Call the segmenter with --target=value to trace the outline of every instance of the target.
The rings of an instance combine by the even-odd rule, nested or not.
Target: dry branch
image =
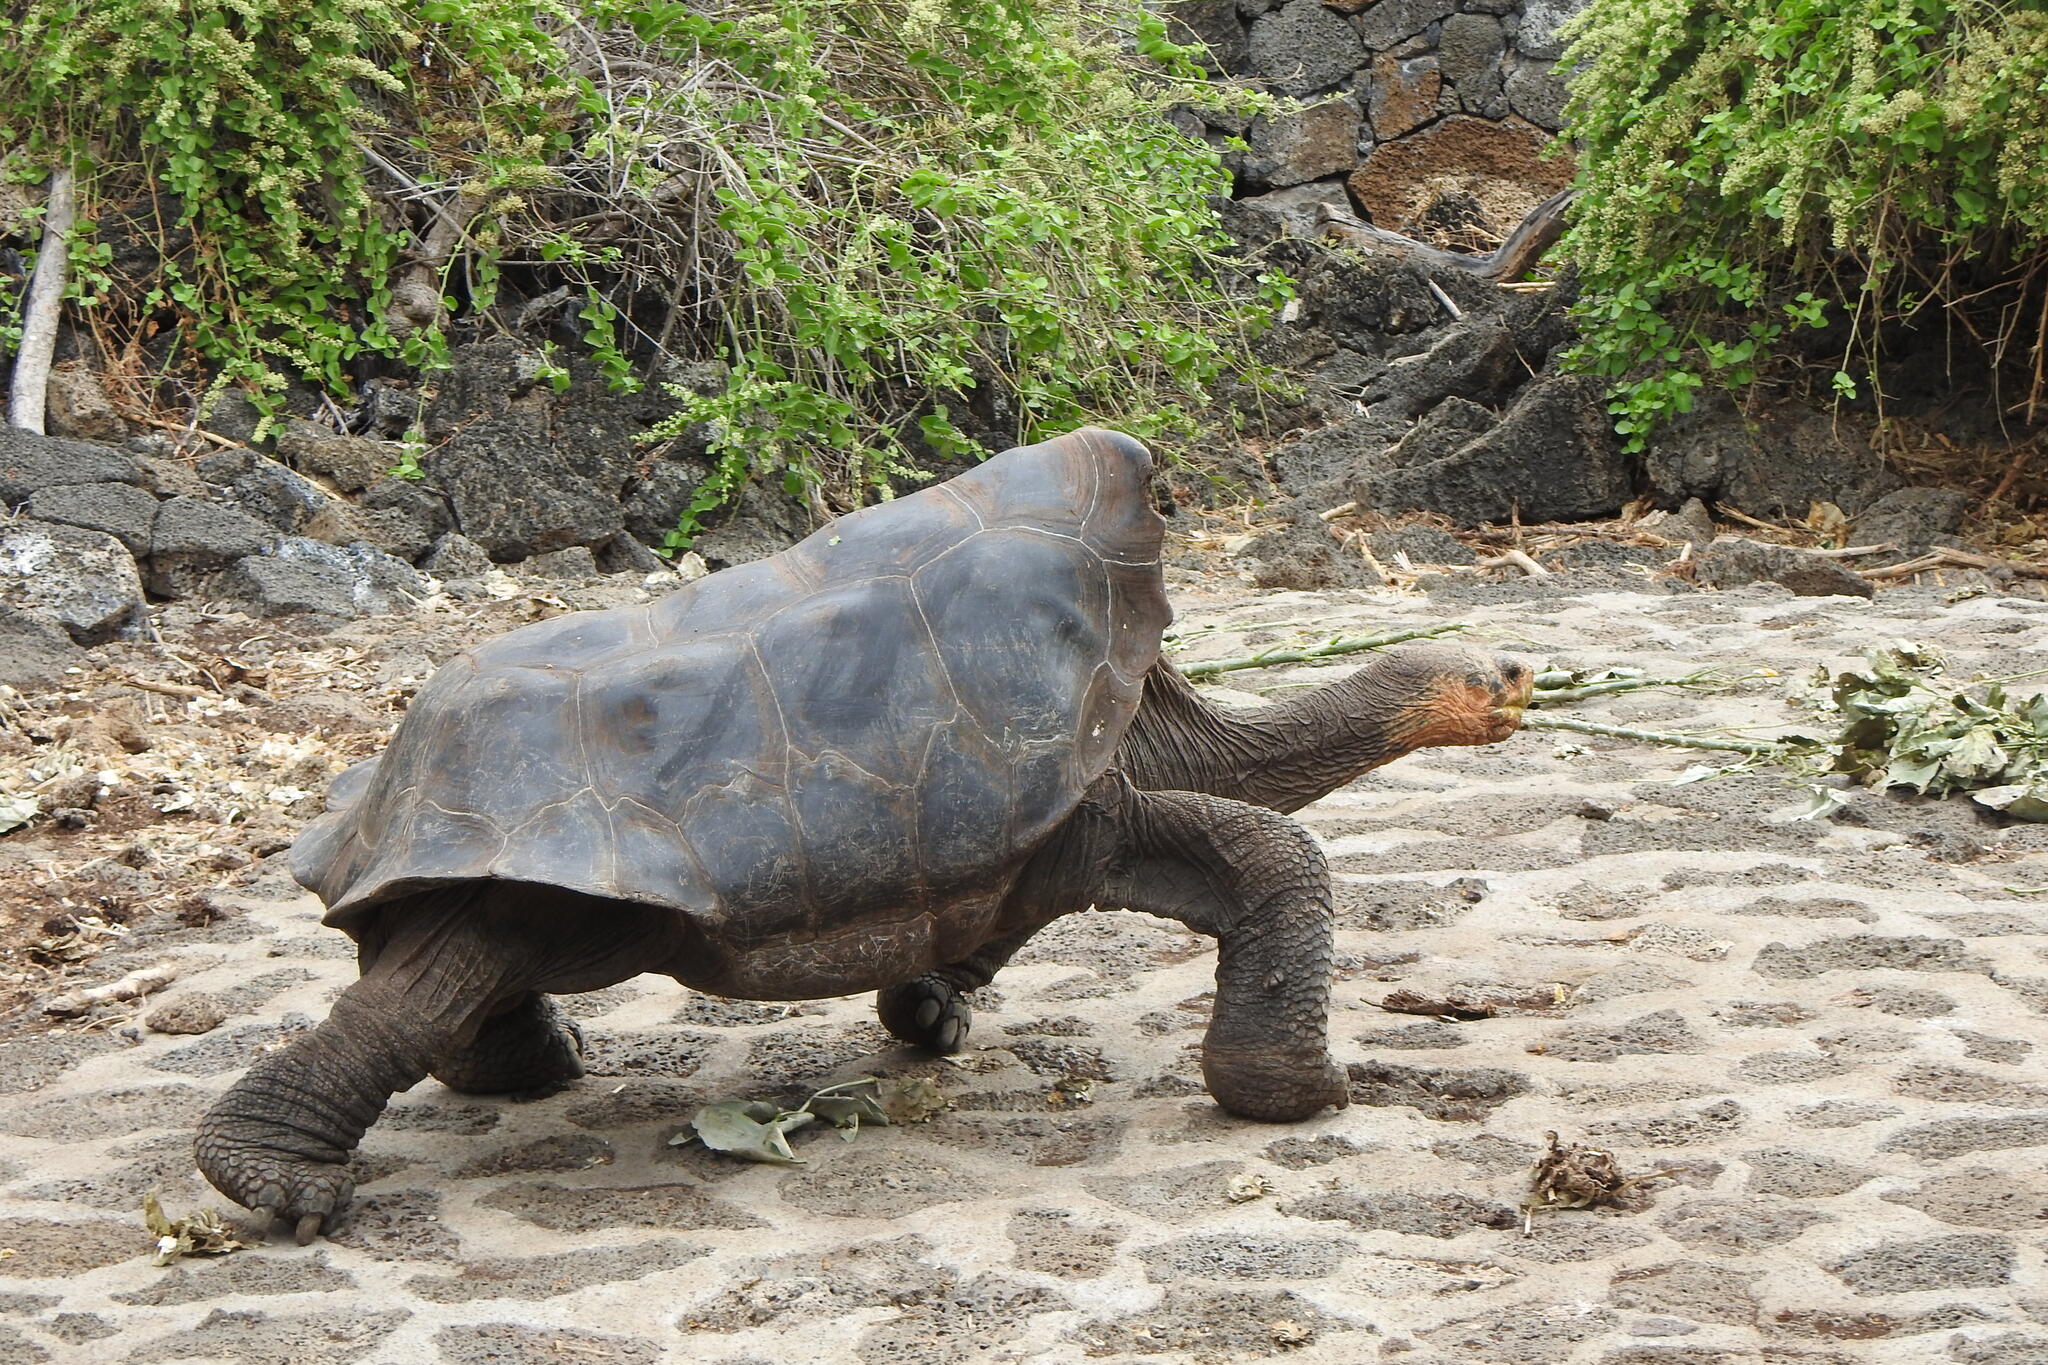
[[[104,1003],[137,999],[163,987],[175,979],[179,971],[178,963],[166,961],[147,968],[136,970],[110,983],[57,995],[45,1002],[43,1009],[48,1014],[70,1016],[83,1014]]]
[[[71,166],[58,167],[52,174],[37,263],[22,315],[22,332],[10,392],[10,426],[44,434],[46,392],[53,359],[62,298],[68,277],[68,248],[76,217],[75,177]]]
[[[1512,281],[1528,270],[1561,236],[1565,228],[1564,213],[1577,192],[1568,188],[1548,198],[1532,210],[1494,252],[1483,255],[1461,255],[1367,223],[1331,206],[1323,206],[1320,213],[1323,235],[1333,237],[1349,245],[1408,257],[1424,265],[1453,268],[1492,282]]]

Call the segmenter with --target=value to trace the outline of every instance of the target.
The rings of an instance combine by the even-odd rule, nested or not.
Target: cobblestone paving
[[[165,950],[194,964],[177,989],[226,995],[228,1022],[201,1037],[57,1035],[0,1046],[0,1330],[0,1361],[547,1362],[1399,1362],[1403,1365],[1690,1365],[2048,1361],[2048,1018],[2048,908],[2007,888],[2048,886],[2048,826],[1996,827],[1966,807],[1863,796],[1830,822],[1793,822],[1804,793],[1766,774],[1671,787],[1692,754],[1528,732],[1495,749],[1427,753],[1360,782],[1306,812],[1339,877],[1340,968],[1332,1039],[1355,1078],[1352,1109],[1289,1128],[1223,1116],[1200,1092],[1196,1059],[1213,955],[1178,926],[1126,914],[1074,916],[1042,935],[981,998],[974,1049],[958,1067],[893,1048],[862,997],[786,1008],[714,1001],[651,977],[569,1002],[591,1036],[590,1078],[544,1102],[482,1103],[426,1083],[400,1098],[366,1141],[355,1213],[332,1241],[153,1268],[136,1210],[152,1187],[174,1214],[216,1199],[190,1170],[190,1123],[254,1054],[323,1011],[352,968],[310,901],[270,872],[227,902],[243,913]],[[1180,585],[1182,625],[1311,618],[1354,628],[1465,616],[1495,645],[1564,664],[1808,671],[1891,635],[1941,643],[1962,674],[2048,667],[2048,603],[1901,589],[1867,603],[1746,592],[1657,596],[1536,585],[1473,602],[1421,596],[1222,593]],[[667,1143],[696,1104],[877,1073],[936,1075],[954,1107],[922,1126],[798,1137],[803,1167],[751,1166]],[[1665,1171],[1642,1210],[1544,1213],[1525,1236],[1518,1206],[1545,1132],[1612,1149],[1629,1172]],[[1631,694],[1580,713],[1655,728],[1791,722],[1779,681],[1720,696]],[[1462,982],[1534,987],[1566,1002],[1549,1011],[1459,1023],[1381,1011],[1390,989],[1436,991]]]

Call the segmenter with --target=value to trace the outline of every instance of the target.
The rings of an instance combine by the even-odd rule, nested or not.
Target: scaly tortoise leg
[[[545,994],[533,991],[484,1021],[472,1042],[438,1061],[430,1072],[437,1081],[461,1093],[481,1095],[508,1095],[521,1099],[538,1099],[554,1093],[585,1074],[582,1060],[584,1041],[580,1028]]]

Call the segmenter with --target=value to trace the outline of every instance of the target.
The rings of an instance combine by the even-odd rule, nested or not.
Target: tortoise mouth
[[[1511,682],[1506,695],[1490,709],[1489,716],[1494,725],[1496,741],[1507,738],[1519,728],[1532,699],[1534,680],[1533,675],[1525,670],[1519,670],[1519,676]]]

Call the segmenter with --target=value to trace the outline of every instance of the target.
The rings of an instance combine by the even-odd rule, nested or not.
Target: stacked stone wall
[[[1386,228],[1455,246],[1486,250],[1534,205],[1570,181],[1569,157],[1544,154],[1563,126],[1566,91],[1557,63],[1565,45],[1558,30],[1588,0],[1182,0],[1163,7],[1177,38],[1207,45],[1209,69],[1220,79],[1247,82],[1293,102],[1283,110],[1253,118],[1191,106],[1175,116],[1185,130],[1220,145],[1244,142],[1228,152],[1236,198],[1245,209],[1279,219],[1312,219],[1320,204],[1341,208]]]

